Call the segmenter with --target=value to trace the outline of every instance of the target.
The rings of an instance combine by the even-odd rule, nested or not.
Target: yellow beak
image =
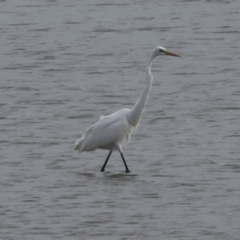
[[[175,53],[171,52],[167,50],[161,50],[167,55],[178,57],[182,57],[181,56]]]

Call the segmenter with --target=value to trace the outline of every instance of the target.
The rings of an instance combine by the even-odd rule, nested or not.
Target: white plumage
[[[134,128],[134,126],[130,125],[127,116],[131,109],[121,109],[108,116],[101,116],[98,122],[97,122],[89,128],[86,131],[82,136],[82,138],[77,140],[73,149],[76,150],[80,153],[84,151],[92,151],[98,148],[100,149],[115,150],[119,150],[120,146],[125,146],[129,139]]]

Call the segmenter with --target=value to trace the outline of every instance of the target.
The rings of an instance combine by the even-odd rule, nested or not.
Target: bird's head
[[[169,51],[163,47],[159,46],[157,46],[154,51],[153,53],[154,57],[158,56],[159,55],[167,55],[177,57],[181,57],[181,56],[175,53]]]

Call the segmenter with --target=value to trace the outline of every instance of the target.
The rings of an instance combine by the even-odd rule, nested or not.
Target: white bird
[[[123,155],[122,148],[127,144],[134,129],[136,128],[140,121],[148,98],[152,83],[153,77],[151,71],[151,66],[154,58],[160,55],[168,55],[178,57],[180,57],[180,55],[169,51],[162,47],[157,46],[151,55],[149,60],[147,64],[146,74],[147,76],[146,81],[146,85],[141,95],[136,103],[131,110],[126,108],[119,110],[110,115],[106,116],[101,116],[99,121],[86,130],[82,137],[75,142],[74,150],[78,150],[79,153],[86,151],[93,151],[97,149],[102,149],[109,150],[109,153],[101,169],[101,172],[104,172],[107,163],[113,151],[118,151],[120,154],[124,163],[127,173],[130,172]]]

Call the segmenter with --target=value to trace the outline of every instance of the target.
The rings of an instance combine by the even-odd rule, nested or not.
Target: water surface
[[[227,1],[115,1],[111,3],[104,1],[44,1],[0,1],[1,36],[0,57],[0,143],[0,235],[2,239],[170,239],[239,240],[240,198],[240,150],[239,146],[240,134],[240,86],[239,82],[240,50],[239,14],[240,2],[232,0]],[[144,87],[145,75],[145,65],[151,52],[157,44],[183,55],[181,59],[166,57],[156,59],[153,65],[154,82],[140,127],[136,130],[124,152],[131,173],[126,175],[120,155],[114,152],[103,174],[100,169],[107,155],[106,151],[99,150],[79,155],[72,149],[75,141],[85,129],[95,122],[100,116],[109,114],[119,109],[133,106]]]

